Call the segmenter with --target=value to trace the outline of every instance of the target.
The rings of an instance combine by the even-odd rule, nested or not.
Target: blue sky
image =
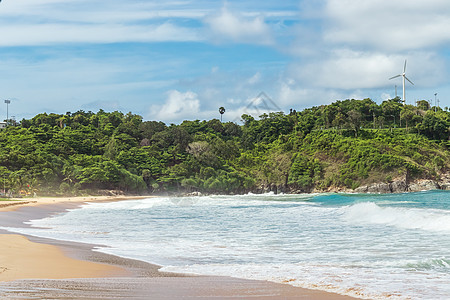
[[[404,60],[408,60],[406,76],[416,84],[407,86],[406,99],[409,104],[419,100],[433,100],[436,92],[441,107],[450,106],[449,58],[450,34],[450,3],[446,0],[348,0],[224,1],[80,0],[4,0],[0,4],[0,97],[11,100],[8,113],[17,119],[30,118],[41,112],[52,112],[114,110],[142,115],[144,119],[178,123],[185,119],[204,119],[219,118],[218,107],[225,106],[224,121],[235,121],[244,113],[257,114],[258,95],[264,91],[282,111],[288,112],[291,107],[298,110],[349,98],[361,99],[369,97],[378,103],[395,96],[395,84],[401,97],[402,79],[387,80],[402,72]],[[6,118],[6,104],[0,102],[0,119]]]

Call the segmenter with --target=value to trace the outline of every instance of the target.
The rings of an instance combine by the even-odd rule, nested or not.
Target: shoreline
[[[68,204],[81,205],[88,202],[107,202],[114,201],[135,200],[156,197],[156,196],[149,195],[147,196],[82,196],[60,197],[43,197],[21,198],[6,198],[0,200],[0,211],[9,211],[14,210],[22,206],[36,206],[54,204],[59,204],[63,203],[67,205]]]
[[[50,291],[58,298],[90,298],[107,299],[117,295],[124,298],[145,299],[150,295],[155,298],[177,299],[181,297],[188,298],[205,298],[224,299],[248,297],[259,299],[295,299],[299,298],[314,299],[354,299],[354,298],[317,290],[310,290],[279,283],[214,276],[194,276],[186,274],[163,273],[159,271],[159,266],[140,261],[92,251],[96,245],[62,241],[22,235],[0,230],[0,298],[32,296],[38,298],[51,296]],[[31,201],[20,202],[21,205],[16,205],[0,207],[0,226],[11,227],[29,226],[22,223],[33,219],[40,219],[78,207],[87,202],[106,201],[120,201],[147,198],[152,196],[116,197],[107,196],[93,197],[43,198],[35,198]],[[27,290],[26,295],[22,295],[23,290]],[[30,252],[19,252],[23,250]]]

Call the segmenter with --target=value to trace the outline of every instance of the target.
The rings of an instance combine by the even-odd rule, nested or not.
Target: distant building
[[[6,122],[0,122],[0,129],[2,129],[6,128],[6,124],[7,126]]]

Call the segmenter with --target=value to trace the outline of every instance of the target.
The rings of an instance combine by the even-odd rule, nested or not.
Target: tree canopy
[[[450,113],[421,101],[416,106],[404,105],[396,98],[384,102],[379,105],[370,99],[337,101],[329,105],[323,105],[289,113],[275,112],[258,116],[242,115],[242,125],[231,122],[222,123],[219,119],[185,121],[178,125],[144,120],[140,115],[100,111],[96,113],[80,111],[74,113],[56,114],[42,113],[30,119],[23,119],[18,126],[10,126],[0,132],[0,174],[5,190],[12,190],[16,193],[67,194],[97,193],[101,190],[117,190],[128,193],[186,192],[197,191],[212,193],[240,193],[272,190],[291,192],[304,192],[329,189],[335,187],[355,188],[363,184],[382,181],[406,175],[418,178],[436,178],[448,172],[450,165],[449,139],[450,135]]]

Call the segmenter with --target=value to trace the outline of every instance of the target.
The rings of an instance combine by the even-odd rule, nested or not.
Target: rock
[[[124,194],[124,192],[120,190],[99,190],[98,193],[99,195],[104,196],[123,196]]]
[[[283,184],[276,186],[276,189],[277,193],[285,193],[283,194],[289,193],[289,190],[287,186]]]
[[[202,193],[198,191],[194,191],[194,192],[189,193],[185,196],[202,196]]]
[[[367,193],[368,191],[368,186],[361,186],[357,188],[353,191],[356,193]]]
[[[412,192],[424,191],[440,189],[440,186],[435,181],[431,180],[421,180],[410,184],[408,190]]]
[[[441,182],[439,184],[442,190],[450,190],[450,175],[448,174],[443,174],[441,180]]]
[[[441,189],[444,190],[450,190],[450,183],[444,183],[440,185]]]
[[[403,193],[408,191],[408,186],[405,180],[397,180],[395,181],[394,181],[390,184],[391,192],[394,193]]]
[[[379,183],[372,185],[368,187],[367,192],[370,193],[389,193],[393,192],[391,190],[390,184],[386,183]]]

